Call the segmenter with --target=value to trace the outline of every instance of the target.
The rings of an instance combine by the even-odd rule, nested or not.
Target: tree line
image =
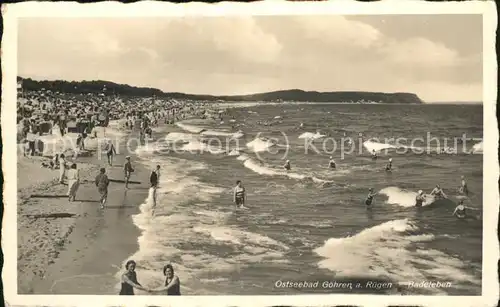
[[[93,81],[66,81],[62,80],[48,81],[39,81],[26,78],[18,77],[18,81],[23,81],[23,89],[32,91],[45,89],[55,92],[79,94],[93,93],[96,94],[115,95],[137,97],[150,97],[154,96],[171,99],[182,99],[212,101],[218,100],[231,101],[289,101],[312,102],[356,102],[361,100],[388,103],[413,104],[420,104],[424,102],[415,94],[411,93],[384,93],[380,92],[346,91],[342,92],[338,91],[327,92],[307,91],[296,89],[278,91],[248,95],[228,96],[197,95],[174,92],[167,93],[155,88],[138,87],[99,80]]]

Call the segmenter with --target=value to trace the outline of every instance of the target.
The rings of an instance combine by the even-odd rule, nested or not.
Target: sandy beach
[[[130,155],[134,162],[134,156],[120,148],[112,167],[106,166],[105,160],[95,156],[78,158],[77,162],[80,170],[81,184],[75,202],[69,202],[65,196],[68,187],[57,182],[59,171],[40,167],[40,159],[31,157],[20,157],[18,163],[18,293],[23,294],[106,294],[102,290],[112,288],[116,281],[114,274],[119,270],[115,263],[120,263],[137,249],[137,239],[139,232],[132,222],[131,217],[146,197],[149,186],[149,170],[145,170],[140,164],[134,163],[135,171],[131,180],[141,181],[141,184],[131,184],[129,190],[125,190],[123,183],[111,183],[109,188],[108,205],[104,211],[99,208],[99,196],[93,182],[99,168],[105,165],[110,179],[123,179],[122,168],[126,155]],[[39,194],[61,196],[52,198],[31,197]],[[29,182],[38,182],[34,186]]]

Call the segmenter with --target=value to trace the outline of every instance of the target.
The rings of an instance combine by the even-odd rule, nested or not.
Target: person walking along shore
[[[100,206],[102,210],[107,200],[108,188],[109,184],[109,180],[106,174],[105,175],[106,171],[104,167],[100,169],[100,174],[97,175],[95,180],[95,184],[101,196],[100,199]]]
[[[111,140],[109,140],[106,146],[107,158],[109,166],[112,166],[113,160],[113,156],[116,155],[116,151],[114,146]]]
[[[133,173],[134,171],[134,170],[130,161],[130,156],[127,156],[126,158],[126,162],[124,166],[125,187],[126,188],[128,189],[128,186],[132,171]]]
[[[77,164],[73,163],[68,171],[67,177],[68,181],[68,195],[69,201],[75,201],[77,191],[78,191],[79,186],[80,182],[79,171],[77,168]]]

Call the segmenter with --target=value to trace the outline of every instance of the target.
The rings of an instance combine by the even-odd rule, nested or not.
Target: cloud
[[[381,47],[381,52],[385,55],[388,60],[397,65],[413,68],[415,67],[434,68],[446,68],[460,65],[461,60],[457,51],[448,48],[442,44],[430,41],[430,40],[420,37],[415,37],[400,41],[389,41]]]
[[[440,41],[436,35],[427,37],[420,31],[417,36],[389,35],[375,25],[343,16],[266,16],[256,17],[243,16],[228,18],[157,18],[27,19],[19,23],[19,74],[23,76],[52,79],[90,80],[101,79],[141,86],[156,87],[166,91],[212,94],[238,94],[292,88],[327,91],[336,90],[394,91],[415,92],[426,100],[451,100],[482,99],[482,51],[480,45],[474,53],[469,47],[465,56],[460,46]],[[445,18],[438,15],[424,18]],[[481,35],[470,30],[470,34]]]

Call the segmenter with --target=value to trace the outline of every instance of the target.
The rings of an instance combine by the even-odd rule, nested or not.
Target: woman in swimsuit
[[[370,188],[369,191],[369,193],[365,201],[365,205],[370,208],[373,203],[373,199],[375,195],[376,196],[378,194],[373,192],[373,188]]]
[[[287,160],[283,167],[284,167],[285,170],[290,171],[291,169],[290,160]]]
[[[177,275],[174,274],[174,270],[172,265],[171,264],[167,264],[163,269],[163,273],[166,277],[164,286],[153,290],[150,290],[150,292],[162,292],[166,291],[167,296],[168,295],[181,295],[180,290],[180,281]]]
[[[419,190],[417,195],[416,197],[416,201],[415,206],[418,207],[422,207],[423,203],[425,200],[423,193],[423,191],[421,190]]]
[[[334,169],[336,169],[336,164],[332,156],[330,156],[329,167],[329,168]]]
[[[437,184],[435,188],[431,191],[430,195],[433,195],[437,197],[435,198],[447,198],[445,194],[441,188],[439,184]]]
[[[461,187],[459,188],[459,192],[464,195],[467,196],[468,196],[468,190],[467,183],[464,176],[461,176]]]
[[[388,164],[386,166],[385,170],[388,171],[392,171],[392,158],[390,158]]]
[[[468,207],[463,204],[464,202],[465,201],[461,200],[458,205],[455,209],[452,215],[455,216],[460,219],[463,219],[468,217],[467,210],[478,210],[480,209]],[[478,219],[481,217],[477,217]]]
[[[147,289],[146,289],[140,285],[140,284],[137,280],[137,276],[135,271],[136,263],[136,262],[132,260],[128,260],[125,266],[126,270],[126,272],[122,275],[121,280],[121,289],[119,295],[134,295],[134,288],[145,291],[147,291]]]

